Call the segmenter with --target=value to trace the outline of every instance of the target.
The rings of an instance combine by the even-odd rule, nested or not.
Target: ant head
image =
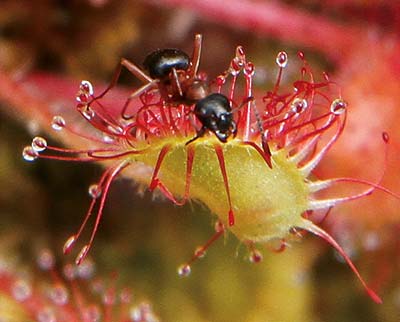
[[[221,93],[215,93],[211,94],[197,102],[194,109],[194,113],[203,126],[203,129],[207,129],[214,133],[221,142],[225,143],[231,134],[236,135],[236,123],[234,122],[229,99]]]

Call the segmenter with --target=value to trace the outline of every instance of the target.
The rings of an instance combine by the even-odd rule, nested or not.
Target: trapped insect
[[[181,50],[176,48],[157,49],[146,56],[143,65],[148,74],[135,64],[123,58],[117,68],[110,84],[99,96],[91,97],[92,102],[103,97],[112,88],[116,85],[123,66],[137,78],[145,84],[133,91],[131,95],[128,97],[124,106],[121,110],[121,118],[130,120],[134,115],[126,115],[127,110],[132,99],[156,90],[164,103],[170,103],[175,104],[178,102],[194,102],[207,96],[209,92],[209,86],[204,75],[199,75],[198,72],[200,62],[202,46],[202,34],[195,34],[193,49],[191,60],[188,54]]]
[[[197,248],[192,258],[177,269],[181,276],[189,275],[192,262],[204,255],[207,248],[228,230],[248,247],[251,261],[258,262],[263,258],[255,245],[281,241],[282,249],[302,231],[311,232],[331,244],[343,257],[374,301],[380,303],[380,299],[366,284],[350,259],[336,241],[326,232],[312,221],[314,213],[327,211],[338,204],[359,199],[379,190],[400,198],[377,183],[352,178],[314,179],[312,173],[344,131],[348,107],[337,86],[325,76],[321,82],[316,80],[302,53],[298,55],[302,64],[300,79],[293,83],[293,88],[285,90],[281,84],[282,74],[288,63],[288,56],[284,51],[277,54],[278,75],[275,86],[262,97],[255,97],[253,91],[253,78],[256,70],[252,62],[248,61],[243,48],[239,45],[228,68],[206,85],[211,89],[195,99],[188,99],[188,92],[199,80],[197,76],[201,47],[201,35],[196,37],[191,61],[182,51],[156,51],[146,58],[150,77],[133,64],[122,61],[122,65],[146,83],[127,98],[127,103],[120,107],[104,105],[101,100],[115,84],[119,74],[118,70],[109,87],[96,97],[92,84],[82,80],[77,96],[77,109],[92,127],[92,132],[76,134],[96,144],[97,148],[85,150],[71,150],[49,146],[44,138],[38,137],[22,153],[28,162],[40,158],[76,161],[108,161],[108,166],[97,184],[90,186],[89,191],[92,201],[81,227],[65,242],[64,251],[69,253],[79,238],[96,205],[97,209],[95,224],[90,238],[77,256],[76,263],[80,264],[92,246],[100,222],[109,188],[114,178],[127,168],[140,163],[152,168],[152,174],[144,177],[142,173],[128,172],[137,182],[147,185],[151,191],[158,189],[175,204],[182,205],[189,199],[203,202],[217,218],[214,235],[202,246]],[[326,190],[340,182],[367,185],[366,189],[356,194],[319,200],[315,192]],[[55,116],[52,126],[57,130],[68,129],[74,133],[79,131],[60,116]],[[382,134],[384,148],[390,143],[388,133]]]

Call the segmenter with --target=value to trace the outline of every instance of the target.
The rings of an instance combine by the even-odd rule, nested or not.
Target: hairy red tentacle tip
[[[386,132],[382,132],[382,138],[385,143],[389,143],[390,138],[388,133]]]
[[[66,122],[64,118],[61,116],[58,115],[54,116],[51,123],[51,127],[56,131],[60,131],[66,126]]]
[[[76,235],[71,235],[64,244],[63,247],[63,252],[64,254],[68,254],[72,249],[76,241]]]
[[[90,248],[90,245],[85,245],[81,250],[76,258],[75,263],[76,265],[80,265],[82,262],[86,257]]]
[[[378,304],[382,304],[383,302],[381,298],[372,290],[370,289],[366,289],[367,293],[372,300],[376,303]]]
[[[229,217],[229,226],[234,226],[235,222],[234,214],[232,210],[229,210],[228,219]]]
[[[259,250],[255,249],[250,252],[249,259],[251,263],[258,263],[262,262],[263,258],[263,256],[261,252]]]
[[[25,161],[29,161],[30,162],[34,161],[39,157],[39,153],[36,151],[30,146],[27,146],[23,149],[22,154],[22,155]]]
[[[185,277],[189,276],[191,272],[191,268],[190,265],[186,264],[184,264],[178,267],[178,275],[181,277]]]
[[[206,256],[206,251],[203,246],[200,246],[196,248],[194,252],[194,256],[199,259],[204,258],[205,254]]]

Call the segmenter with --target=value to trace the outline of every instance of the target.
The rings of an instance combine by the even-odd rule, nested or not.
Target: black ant
[[[149,72],[150,76],[147,74],[135,64],[124,58],[120,62],[108,87],[98,96],[93,99],[93,101],[103,97],[111,88],[115,86],[121,72],[123,66],[145,84],[132,93],[125,104],[121,112],[122,119],[130,119],[133,117],[125,114],[131,99],[154,89],[158,89],[162,99],[167,102],[176,103],[182,102],[191,103],[202,99],[207,96],[209,91],[207,83],[197,75],[200,61],[202,42],[202,34],[195,34],[193,51],[191,60],[186,53],[179,49],[160,49],[148,54],[143,63],[145,69]]]
[[[127,120],[131,119],[133,115],[126,115],[126,111],[131,100],[153,89],[158,89],[162,99],[168,103],[196,103],[194,109],[194,113],[202,125],[196,136],[186,143],[187,145],[204,135],[207,129],[213,132],[222,143],[226,143],[228,138],[232,135],[235,137],[237,132],[235,121],[233,119],[233,113],[228,98],[219,93],[209,94],[209,87],[205,80],[197,76],[200,60],[202,45],[202,34],[195,34],[193,50],[191,59],[183,50],[170,48],[164,49],[159,49],[146,56],[143,65],[150,75],[148,75],[136,65],[128,60],[123,58],[117,68],[110,84],[103,93],[93,99],[96,100],[104,96],[116,83],[120,75],[122,66],[127,69],[145,84],[132,93],[127,100],[121,112],[121,117]],[[256,115],[259,129],[262,136],[262,146],[269,164],[271,168],[270,158],[271,154],[258,115]],[[242,105],[247,102],[252,98],[248,98]]]
[[[201,129],[197,131],[197,135],[186,143],[186,146],[205,134],[206,130],[212,131],[222,143],[226,143],[230,135],[236,136],[237,132],[237,127],[235,122],[233,119],[233,115],[229,100],[225,95],[218,93],[213,93],[195,103],[194,113],[202,125]]]
[[[242,106],[255,99],[253,97],[249,97],[244,100],[240,106],[232,110],[229,99],[225,95],[218,93],[213,93],[198,101],[195,105],[193,112],[202,125],[202,126],[195,136],[184,144],[188,145],[204,135],[207,130],[213,132],[221,143],[226,143],[228,138],[232,135],[235,139],[237,132],[237,125],[233,118],[233,113],[242,108]],[[265,160],[269,167],[272,168],[271,157],[271,152],[265,137],[261,121],[256,111],[257,125],[261,134],[262,151],[254,144],[250,142],[244,142],[245,144],[249,144],[258,150],[261,155]]]

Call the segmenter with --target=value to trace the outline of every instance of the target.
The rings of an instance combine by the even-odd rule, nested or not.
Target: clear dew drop
[[[89,186],[88,191],[89,195],[94,199],[96,199],[101,196],[102,190],[99,186],[98,184],[93,184]]]
[[[31,145],[33,150],[37,151],[35,152],[40,152],[44,151],[47,147],[47,142],[44,138],[40,137],[36,137],[32,140],[32,144]]]
[[[123,129],[122,128],[118,126],[108,125],[107,128],[109,131],[117,135],[121,134],[123,133]]]
[[[83,109],[81,113],[82,113],[82,114],[86,119],[90,121],[95,115],[95,113],[89,106],[85,106],[87,107]]]
[[[194,252],[194,254],[197,258],[201,259],[199,258],[204,258],[205,254],[206,256],[206,250],[205,252],[204,247],[200,246],[196,248]]]
[[[307,100],[299,98],[295,98],[292,103],[291,105],[291,109],[293,113],[298,114],[299,114],[306,110],[308,106]]]
[[[223,76],[221,75],[216,78],[216,82],[217,86],[223,86],[225,84],[226,80],[227,79]]]
[[[81,92],[78,92],[77,96],[76,94],[76,101],[79,103],[85,104],[88,103],[89,99],[89,96],[88,95]]]
[[[238,57],[242,59],[246,58],[245,57],[245,51],[243,47],[241,46],[237,46],[236,51],[236,57]]]
[[[277,54],[276,61],[277,65],[281,68],[285,68],[287,66],[288,60],[288,56],[286,52],[282,51]]]
[[[33,149],[32,146],[26,146],[23,150],[22,155],[25,161],[27,161],[31,162],[37,159],[39,156],[38,152]]]
[[[21,279],[17,279],[12,286],[11,293],[15,300],[21,302],[27,300],[32,294],[32,289],[30,285],[25,281]]]
[[[37,259],[37,263],[39,268],[44,271],[48,271],[54,268],[55,263],[55,259],[51,251],[50,251],[46,249],[41,251]]]
[[[253,63],[249,62],[247,62],[244,68],[244,74],[249,77],[250,77],[254,76],[255,72],[255,67]]]
[[[240,72],[243,67],[244,67],[244,63],[242,59],[240,57],[236,57],[231,61],[230,68],[230,72],[232,76],[237,76]]]
[[[341,99],[335,99],[332,103],[330,109],[332,113],[336,115],[340,115],[344,113],[347,107],[347,102]]]
[[[93,86],[90,82],[86,80],[82,80],[79,88],[82,92],[91,96],[94,94]]]
[[[387,132],[383,132],[382,134],[382,138],[385,143],[389,143],[390,137],[388,133]]]
[[[54,304],[61,306],[66,305],[69,301],[69,295],[67,289],[62,285],[57,285],[52,288],[51,289],[49,293],[49,297]]]
[[[103,142],[106,143],[112,143],[116,140],[111,136],[109,135],[104,133],[103,136]]]
[[[88,253],[90,247],[88,246],[90,245],[86,245],[84,246],[83,246],[76,258],[75,260],[75,264],[77,265],[81,265],[83,261],[86,257]]]
[[[220,221],[219,220],[215,222],[214,229],[216,233],[217,231],[217,233],[225,230],[224,224]]]
[[[249,256],[249,261],[252,263],[259,263],[263,260],[263,256],[261,252],[255,249],[256,250],[252,250]]]
[[[230,72],[232,76],[235,76],[239,75],[241,67],[236,63],[239,63],[234,61],[236,60],[232,60],[231,65],[230,69],[229,67],[229,72]]]
[[[75,235],[71,235],[64,244],[63,247],[63,252],[64,254],[68,254],[71,250],[76,241],[76,237]]]
[[[56,322],[57,320],[55,315],[52,309],[47,307],[46,307],[42,309],[37,313],[37,321],[40,322]]]
[[[182,264],[184,265],[179,266],[177,272],[178,270],[178,275],[182,277],[186,277],[190,275],[191,271],[191,269],[190,265],[186,264]]]
[[[66,123],[63,117],[61,116],[54,116],[51,123],[51,127],[55,130],[57,131],[61,131],[66,125]]]

